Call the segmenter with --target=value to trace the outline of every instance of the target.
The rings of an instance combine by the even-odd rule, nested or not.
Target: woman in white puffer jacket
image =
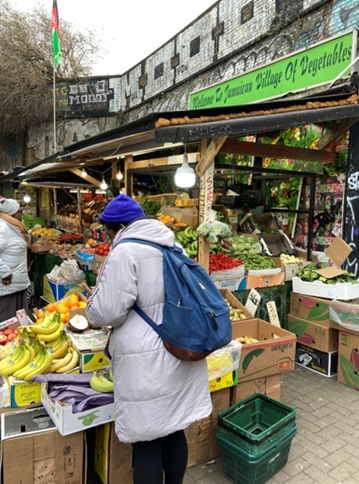
[[[26,290],[30,283],[27,266],[27,253],[29,242],[29,238],[28,233],[24,225],[21,221],[22,214],[19,203],[12,199],[0,199],[0,323],[15,316],[17,310],[22,309],[28,310],[27,303]]]
[[[135,303],[152,319],[158,324],[162,324],[165,293],[163,270],[163,256],[160,250],[146,245],[130,242],[116,246],[121,239],[135,238],[169,247],[174,246],[174,233],[158,220],[152,217],[146,217],[141,207],[131,197],[120,195],[108,204],[101,216],[107,232],[114,245],[99,272],[96,287],[88,300],[87,311],[88,318],[94,326],[112,326],[112,332],[109,342],[109,350],[114,378],[115,414],[115,430],[120,441],[133,443],[134,465],[133,478],[134,484],[162,484],[164,472],[166,484],[182,484],[187,464],[188,451],[184,429],[194,422],[211,414],[212,406],[208,382],[206,359],[194,362],[179,360],[168,352],[159,336],[132,308]]]

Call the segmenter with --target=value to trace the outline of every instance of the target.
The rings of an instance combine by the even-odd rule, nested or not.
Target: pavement
[[[295,408],[298,431],[293,439],[287,464],[284,468],[267,481],[268,484],[359,484],[359,392],[342,384],[337,382],[336,377],[327,378],[309,370],[296,365],[295,370],[284,374],[282,384],[281,401]],[[200,464],[187,469],[183,484],[227,484],[231,482],[225,478],[222,471],[222,459],[218,458],[213,462]]]

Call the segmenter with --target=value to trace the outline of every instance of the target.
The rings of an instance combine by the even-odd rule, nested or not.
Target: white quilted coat
[[[179,361],[165,349],[162,341],[155,331],[139,316],[131,308],[135,302],[158,324],[162,324],[164,293],[162,253],[153,247],[132,243],[126,243],[113,248],[100,272],[95,290],[89,301],[87,310],[89,319],[96,326],[110,325],[113,329],[109,349],[112,359],[112,366],[115,384],[115,427],[118,438],[123,442],[150,441],[184,429],[192,423],[209,415],[212,409],[208,383],[206,359],[196,362]],[[117,234],[114,243],[123,238],[138,238],[150,241],[166,246],[174,246],[174,234],[161,222],[151,217],[134,221]]]
[[[27,243],[24,237],[19,230],[0,218],[0,297],[24,290],[31,284],[28,276],[27,263]],[[11,284],[5,285],[2,284],[2,279],[10,275],[11,273],[13,276]]]

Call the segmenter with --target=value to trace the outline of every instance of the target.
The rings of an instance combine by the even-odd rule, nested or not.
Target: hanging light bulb
[[[101,184],[100,183],[100,187],[102,190],[106,190],[108,186],[104,178],[103,177]]]
[[[181,167],[176,170],[175,179],[175,184],[180,187],[187,188],[192,187],[195,183],[196,179],[196,175],[194,169],[189,166],[188,161],[188,156],[186,150],[183,154],[183,162]]]
[[[81,174],[81,176],[85,178],[87,175],[87,173],[85,169],[83,167]]]
[[[23,201],[26,203],[28,203],[32,200],[31,199],[30,195],[26,194],[23,196]]]
[[[116,176],[116,177],[118,180],[122,180],[123,179],[123,175],[121,171],[122,170],[119,170]]]

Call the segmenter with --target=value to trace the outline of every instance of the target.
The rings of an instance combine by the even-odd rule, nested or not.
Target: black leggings
[[[165,484],[182,484],[186,469],[188,454],[188,448],[186,438],[183,430],[181,430],[162,438],[151,441],[133,443],[133,476],[134,484],[163,484],[163,472],[165,477]]]

